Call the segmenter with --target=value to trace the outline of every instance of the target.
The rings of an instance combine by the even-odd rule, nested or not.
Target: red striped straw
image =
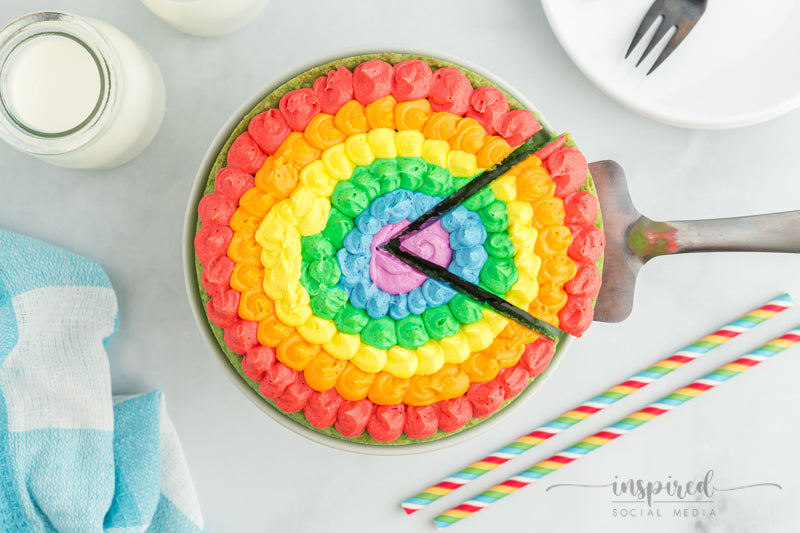
[[[800,328],[796,328],[731,363],[725,365],[715,371],[632,414],[627,417],[555,455],[536,464],[466,502],[436,517],[434,521],[439,529],[447,527],[489,506],[497,501],[547,475],[577,460],[593,451],[686,402],[742,373],[794,345],[800,341]]]
[[[659,379],[687,363],[694,360],[792,306],[793,302],[789,294],[783,294],[721,328],[715,332],[686,347],[662,361],[644,370],[566,413],[538,428],[473,464],[406,500],[401,505],[407,514],[411,514],[468,483],[583,420],[599,412],[621,399]]]

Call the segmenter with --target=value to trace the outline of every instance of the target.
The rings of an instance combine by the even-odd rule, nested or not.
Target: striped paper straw
[[[776,354],[800,342],[800,327],[791,331],[731,363],[727,364],[702,378],[676,391],[660,400],[581,441],[561,452],[539,463],[472,499],[436,517],[435,522],[438,528],[447,527],[461,520],[541,478],[573,462],[592,451],[622,436],[636,428],[648,422],[770,358]]]
[[[404,501],[401,505],[407,514],[411,514],[442,497],[472,481],[577,423],[604,409],[617,401],[638,390],[689,362],[696,359],[791,306],[793,302],[788,293],[770,301],[691,345],[686,347],[662,361],[644,370],[566,413],[447,478],[435,485]]]

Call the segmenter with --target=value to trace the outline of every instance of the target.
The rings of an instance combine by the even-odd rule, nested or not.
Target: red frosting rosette
[[[515,147],[520,145],[527,139],[540,130],[541,126],[535,116],[530,110],[524,109],[518,109],[507,112],[497,119],[494,125],[497,133],[504,137],[511,146]],[[584,172],[584,181],[586,175]]]
[[[251,175],[261,168],[267,156],[249,134],[245,132],[236,139],[230,148],[227,157],[227,166],[240,170],[247,174]]]
[[[428,64],[419,60],[407,60],[394,65],[393,69],[391,93],[398,102],[415,100],[425,98],[429,95],[433,78],[433,72]]]
[[[322,112],[327,114],[334,115],[344,104],[352,99],[354,94],[353,85],[353,74],[346,68],[342,66],[330,71],[327,75],[317,78],[312,87],[318,96],[320,103]]]
[[[287,123],[283,112],[278,109],[271,109],[255,116],[248,125],[248,132],[251,137],[262,150],[268,154],[273,154],[293,129]]]
[[[487,86],[483,86],[474,90],[470,96],[469,101],[469,107],[465,116],[476,120],[483,126],[488,136],[496,134],[495,124],[500,118],[510,111],[510,108],[505,93],[495,88]]]
[[[371,60],[360,64],[353,70],[353,84],[354,96],[357,101],[363,105],[369,104],[389,95],[391,91],[393,71],[392,66],[385,62],[380,60]]]
[[[284,117],[288,126],[293,130],[298,131],[304,130],[313,117],[321,111],[321,104],[320,99],[316,91],[311,88],[294,90],[288,93],[281,98],[279,105],[280,111]]]
[[[438,69],[434,72],[430,90],[430,101],[431,107],[434,111],[451,113],[455,115],[463,116],[469,108],[470,98],[473,92],[472,85],[464,74],[459,69],[448,67]]]

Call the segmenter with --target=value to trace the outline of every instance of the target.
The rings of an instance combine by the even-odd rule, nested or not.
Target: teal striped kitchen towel
[[[204,528],[197,498],[181,448],[159,391],[132,397],[113,397],[106,348],[117,330],[118,316],[116,295],[106,274],[95,262],[56,247],[0,229],[0,532],[89,532],[202,532]]]

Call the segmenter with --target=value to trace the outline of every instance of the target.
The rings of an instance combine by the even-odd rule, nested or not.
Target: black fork
[[[695,25],[706,9],[707,0],[655,0],[641,22],[626,53],[625,58],[629,56],[645,34],[658,19],[662,19],[658,29],[635,66],[638,66],[672,27],[677,27],[676,31],[647,73],[649,75],[673,52]]]

